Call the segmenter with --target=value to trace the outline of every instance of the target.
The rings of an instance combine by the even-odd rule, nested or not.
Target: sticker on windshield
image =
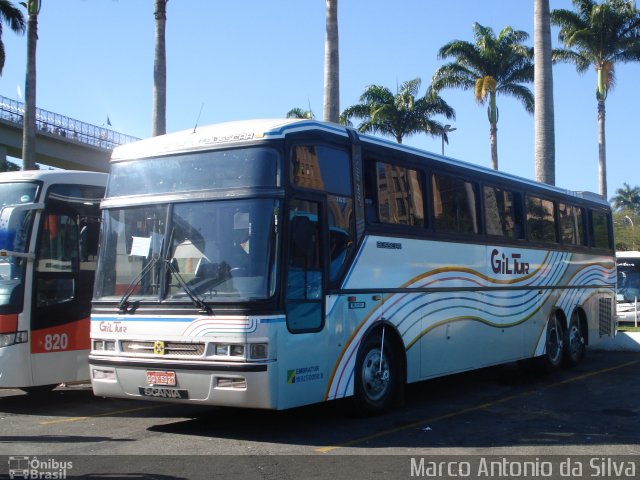
[[[150,249],[151,243],[151,237],[139,237],[133,236],[132,239],[133,240],[131,249],[130,256],[135,256],[148,257]]]

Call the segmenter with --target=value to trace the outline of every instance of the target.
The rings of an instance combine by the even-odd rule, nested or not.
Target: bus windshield
[[[254,198],[141,206],[108,209],[104,216],[104,241],[99,258],[95,298],[122,297],[121,303],[125,303],[128,297],[145,301],[193,301],[193,297],[202,302],[235,302],[269,298],[275,291],[275,250],[280,200]]]
[[[14,254],[25,254],[28,250],[28,239],[31,231],[34,215],[34,210],[26,210],[19,206],[33,204],[37,196],[39,184],[31,182],[20,182],[16,183],[0,183],[0,249],[14,253],[0,257],[0,307],[7,306],[20,307],[22,299],[22,286],[24,281],[26,258]]]
[[[636,258],[618,258],[617,263],[617,298],[619,302],[634,302],[640,298],[640,257]]]

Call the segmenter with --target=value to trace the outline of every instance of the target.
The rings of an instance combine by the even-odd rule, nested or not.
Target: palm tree
[[[629,210],[635,212],[640,212],[640,187],[636,186],[631,188],[629,184],[625,182],[622,188],[618,188],[616,191],[616,195],[609,200],[613,208],[618,211],[623,210]]]
[[[549,0],[534,0],[534,80],[535,102],[534,116],[535,134],[535,175],[537,181],[553,185],[555,184],[555,144],[553,90],[552,56]]]
[[[438,55],[441,60],[452,57],[456,60],[441,67],[434,74],[432,87],[436,92],[446,88],[461,88],[465,90],[473,89],[477,101],[482,104],[488,101],[488,115],[490,126],[491,159],[493,168],[498,170],[497,133],[498,111],[496,100],[497,94],[509,95],[521,101],[528,112],[533,113],[534,107],[534,100],[532,92],[522,84],[532,82],[534,69],[532,61],[533,50],[522,43],[530,37],[526,32],[514,30],[510,27],[505,27],[496,38],[491,28],[475,23],[473,27],[475,43],[457,40],[448,43],[440,49]]]
[[[601,5],[592,0],[572,0],[576,11],[560,9],[551,12],[551,22],[560,28],[558,36],[566,48],[555,51],[553,55],[555,61],[562,61],[573,63],[579,73],[584,73],[590,66],[594,65],[597,75],[596,96],[598,107],[599,181],[599,192],[605,199],[607,195],[605,127],[605,101],[609,90],[613,87],[615,63],[621,62],[640,61],[640,12],[636,9],[634,0],[606,0]]]
[[[28,15],[27,28],[27,68],[25,84],[25,102],[23,124],[23,135],[22,150],[23,170],[30,170],[35,168],[36,132],[36,116],[35,112],[36,106],[36,57],[38,17],[42,3],[41,0],[27,0],[29,2],[21,4],[27,8]]]
[[[444,130],[444,125],[430,118],[435,115],[443,115],[448,119],[455,118],[455,111],[438,95],[431,90],[423,97],[417,98],[421,83],[421,79],[417,78],[401,84],[395,95],[387,88],[379,85],[369,85],[359,99],[361,103],[347,108],[340,117],[340,123],[350,125],[353,118],[363,119],[357,129],[361,132],[366,133],[370,132],[393,136],[398,143],[402,143],[403,138],[408,135],[419,133],[425,133],[435,136],[440,136]]]
[[[166,72],[166,50],[165,41],[166,19],[166,8],[168,0],[155,0],[155,11],[154,13],[156,22],[155,37],[154,77],[152,123],[152,136],[162,135],[166,133],[166,83],[167,79]]]
[[[286,118],[307,119],[311,119],[315,118],[315,116],[311,110],[312,109],[306,110],[301,109],[303,108],[296,107],[287,112],[286,117]]]
[[[19,34],[23,34],[25,31],[25,20],[21,11],[8,0],[0,0],[0,76],[2,73],[5,61],[5,52],[4,45],[2,41],[3,23],[7,24],[12,31]]]
[[[339,46],[338,25],[337,12],[338,0],[326,0],[326,30],[325,53],[324,78],[324,96],[323,120],[338,123],[340,111],[339,90]]]

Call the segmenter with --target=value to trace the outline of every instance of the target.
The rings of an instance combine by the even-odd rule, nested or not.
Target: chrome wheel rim
[[[382,355],[382,357],[379,349],[372,349],[367,354],[363,360],[362,373],[362,387],[367,397],[373,401],[376,401],[384,397],[388,389],[390,378],[390,371],[388,362],[386,356]]]

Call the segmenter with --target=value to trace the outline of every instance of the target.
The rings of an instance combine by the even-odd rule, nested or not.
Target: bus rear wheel
[[[558,369],[562,361],[564,353],[564,338],[563,331],[560,320],[557,313],[553,312],[547,323],[545,348],[544,363],[548,370],[552,371]]]
[[[359,349],[356,365],[355,378],[355,401],[358,413],[375,414],[387,409],[393,401],[397,386],[398,378],[396,358],[389,338],[384,341],[381,333],[368,336]]]
[[[583,359],[585,352],[585,339],[578,312],[574,312],[565,335],[564,364],[570,367],[576,366]]]

